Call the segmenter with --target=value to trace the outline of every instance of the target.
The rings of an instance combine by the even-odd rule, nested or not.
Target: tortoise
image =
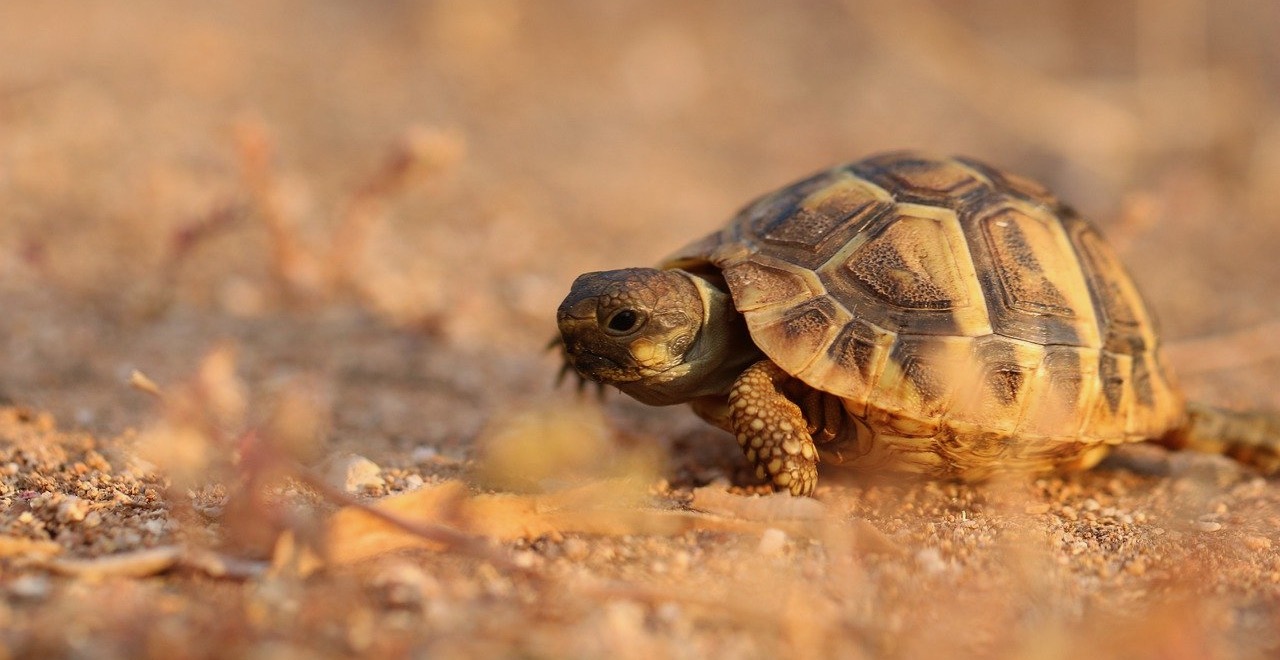
[[[1145,440],[1226,453],[1274,472],[1280,465],[1280,424],[1276,415],[1239,413],[1187,403],[1162,357],[1156,323],[1118,257],[1095,228],[1041,184],[968,158],[900,152],[878,155],[817,173],[751,202],[722,229],[682,249],[655,268],[631,268],[582,274],[556,312],[566,369],[654,406],[688,402],[699,416],[733,434],[761,480],[798,496],[814,492],[818,462],[977,481],[1000,471],[1040,472],[1090,468],[1114,445]]]

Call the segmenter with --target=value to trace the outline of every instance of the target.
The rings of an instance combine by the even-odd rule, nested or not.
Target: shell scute
[[[853,170],[891,190],[900,201],[915,201],[925,203],[940,203],[946,206],[953,206],[966,196],[991,186],[991,181],[985,174],[956,159],[948,159],[908,152],[899,152],[870,158],[852,166]]]
[[[810,193],[793,206],[791,215],[778,218],[760,229],[759,234],[763,243],[792,247],[821,254],[826,244],[845,239],[859,228],[865,219],[891,207],[892,201],[887,194],[846,172],[842,172],[829,177],[824,186]]]
[[[960,272],[951,251],[937,248],[947,244],[947,238],[937,235],[943,230],[938,222],[931,219],[904,215],[883,229],[879,235],[863,244],[843,266],[854,281],[885,303],[904,309],[945,310],[969,305],[969,301]]]
[[[802,374],[808,366],[823,356],[826,348],[836,333],[851,321],[849,313],[828,296],[818,296],[793,307],[778,309],[775,315],[747,315],[747,323],[752,335],[761,345],[767,344],[774,348],[769,354],[771,359],[789,373]]]
[[[800,270],[786,264],[781,264],[768,259],[755,258],[742,261],[724,269],[723,274],[727,284],[734,295],[734,305],[740,312],[748,313],[762,309],[797,304],[823,293],[820,283],[816,284]]]
[[[825,382],[824,390],[843,398],[848,409],[855,414],[864,414],[871,391],[884,369],[895,340],[896,336],[862,319],[852,318],[839,331],[827,347],[825,359],[815,361],[806,368],[804,378],[807,382]]]
[[[1096,347],[1100,345],[1098,322],[1094,313],[1090,287],[1070,239],[1057,217],[1038,207],[1031,207],[1008,200],[976,212],[970,219],[973,252],[982,281],[995,332],[1015,339],[1039,343]]]

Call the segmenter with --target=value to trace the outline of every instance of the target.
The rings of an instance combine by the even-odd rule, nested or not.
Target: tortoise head
[[[556,314],[567,363],[586,379],[613,385],[642,402],[659,405],[683,402],[722,387],[725,358],[733,353],[752,355],[757,354],[728,295],[704,279],[680,270],[632,268],[579,275]]]

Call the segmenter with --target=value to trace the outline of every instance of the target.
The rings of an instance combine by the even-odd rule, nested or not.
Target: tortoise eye
[[[640,318],[639,314],[635,311],[630,309],[622,309],[610,316],[606,323],[607,329],[615,333],[626,333],[636,328],[639,322]]]

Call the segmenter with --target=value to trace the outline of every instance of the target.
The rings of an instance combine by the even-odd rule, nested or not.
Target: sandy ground
[[[877,480],[824,471],[816,502],[754,497],[734,444],[681,409],[648,409],[614,394],[601,402],[554,388],[553,310],[578,272],[650,262],[720,224],[748,199],[826,165],[897,147],[970,154],[1047,182],[1116,241],[1170,340],[1170,358],[1189,396],[1223,406],[1280,409],[1280,362],[1276,349],[1280,239],[1280,10],[1271,2],[718,2],[517,3],[512,1],[205,3],[137,1],[126,9],[105,3],[8,3],[0,7],[0,643],[11,657],[408,655],[986,657],[1268,657],[1280,652],[1280,487],[1224,459],[1134,447],[1088,474],[968,485]],[[394,541],[344,525],[341,507],[448,493],[451,505],[404,514],[463,536],[429,543]],[[160,396],[127,382],[136,369],[156,384]],[[352,545],[324,547],[345,529]]]

